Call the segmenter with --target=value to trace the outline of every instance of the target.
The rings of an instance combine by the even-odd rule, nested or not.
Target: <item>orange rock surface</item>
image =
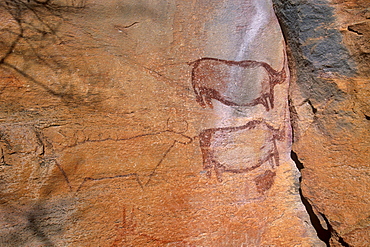
[[[317,236],[299,194],[299,172],[290,156],[292,138],[288,97],[290,79],[285,42],[270,1],[221,0],[217,1],[155,1],[83,0],[28,1],[19,0],[0,2],[0,152],[0,246],[326,246]],[[297,140],[294,147],[305,168],[303,172],[303,191],[317,212],[324,212],[335,231],[345,240],[365,238],[367,199],[357,200],[366,189],[366,176],[359,176],[368,168],[348,165],[366,162],[366,144],[357,143],[357,136],[365,138],[365,127],[354,135],[342,135],[342,128],[367,124],[363,117],[342,124],[323,113],[347,108],[352,104],[357,115],[366,107],[358,98],[366,100],[366,95],[358,92],[361,86],[360,77],[351,77],[349,87],[346,79],[331,77],[330,82],[346,89],[353,99],[335,103],[336,108],[328,107],[331,103],[321,105],[305,100],[296,110],[301,122],[294,126]],[[331,132],[322,134],[312,113],[307,113],[311,106],[317,108],[316,117],[325,120],[325,125]],[[357,156],[340,154],[341,161],[331,162],[332,166],[319,167],[315,164],[328,164],[338,148],[346,154],[356,152]],[[351,204],[344,203],[343,193],[356,198],[356,209],[347,214]],[[322,200],[329,195],[337,203],[329,207]],[[356,187],[352,194],[341,187],[343,183]],[[340,162],[354,173],[341,173]],[[194,61],[202,62],[201,67],[194,67]],[[347,149],[349,143],[353,143],[353,149]],[[360,30],[362,25],[352,28]],[[353,127],[347,133],[354,133]]]
[[[369,192],[369,150],[370,146],[369,139],[369,94],[370,85],[369,40],[370,31],[369,10],[369,1],[311,1],[301,2],[293,1],[274,1],[288,38],[291,56],[292,79],[290,97],[294,140],[293,149],[302,165],[302,187],[303,195],[311,205],[321,224],[315,225],[325,235],[325,241],[332,246],[369,246],[370,240],[369,217],[370,213]]]

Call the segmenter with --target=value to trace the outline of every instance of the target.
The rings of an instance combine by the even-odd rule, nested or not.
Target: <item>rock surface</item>
[[[369,113],[370,65],[369,60],[370,22],[369,1],[292,1],[274,1],[277,12],[286,34],[291,53],[291,66],[294,77],[290,92],[292,120],[294,131],[294,140],[293,149],[303,166],[302,173],[302,190],[320,221],[322,226],[316,226],[326,240],[333,246],[368,246],[370,242],[370,229],[369,176],[370,172]]]
[[[357,247],[368,241],[368,179],[367,152],[368,118],[367,87],[369,67],[366,63],[368,52],[366,2],[283,1],[275,3],[287,36],[293,74],[289,75],[283,37],[270,0],[169,1],[67,0],[33,1],[14,0],[0,2],[0,216],[0,246],[105,246],[325,246],[317,237],[299,194],[299,172],[290,158],[291,140],[290,114],[293,112],[294,150],[305,167],[302,171],[302,192],[332,233],[332,245],[346,243]],[[288,105],[289,78],[293,81],[290,91],[290,113]],[[296,27],[288,20],[299,20]],[[349,14],[354,22],[347,23]]]

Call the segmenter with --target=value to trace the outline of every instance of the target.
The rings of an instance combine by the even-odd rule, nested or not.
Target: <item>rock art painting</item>
[[[0,85],[0,246],[138,246],[142,247],[237,246],[322,246],[317,240],[299,196],[299,173],[290,158],[291,143],[288,102],[290,74],[284,39],[270,0],[217,0],[213,1],[173,0],[138,1],[134,0],[46,0],[8,0],[0,2]]]
[[[200,146],[203,157],[203,167],[207,172],[210,177],[212,168],[216,174],[218,181],[222,182],[222,173],[226,172],[231,173],[245,173],[261,166],[267,162],[273,168],[279,167],[279,155],[277,147],[277,141],[284,139],[284,132],[274,128],[263,120],[252,120],[242,126],[232,127],[213,128],[202,131],[199,137],[200,141]]]
[[[285,67],[286,61],[283,64],[282,70],[278,71],[272,68],[268,63],[250,60],[236,61],[232,61],[215,58],[202,58],[188,64],[192,67],[192,85],[198,103],[203,107],[209,106],[213,109],[212,98],[228,106],[255,106],[259,104],[263,105],[267,111],[274,108],[274,87],[285,82],[287,78]],[[286,57],[284,50],[284,61]],[[256,87],[260,90],[255,90]]]
[[[273,69],[268,63],[251,60],[235,61],[224,60],[215,58],[202,58],[188,64],[192,67],[191,81],[193,89],[196,96],[196,101],[203,107],[210,106],[208,107],[213,108],[212,100],[216,100],[229,107],[252,107],[262,104],[267,112],[274,108],[274,87],[279,84],[286,82],[287,78],[286,68],[287,60],[284,49],[284,62],[280,71]],[[203,161],[203,167],[207,172],[207,176],[211,177],[212,170],[214,170],[217,180],[222,183],[222,173],[246,173],[260,167],[267,162],[273,170],[279,165],[279,153],[277,147],[277,141],[283,141],[285,137],[285,133],[284,129],[275,128],[265,119],[255,119],[249,121],[243,125],[236,126],[218,127],[202,130],[199,136],[199,140]],[[262,193],[262,189],[257,190]],[[257,92],[254,88],[258,88]],[[260,178],[265,176],[261,175]]]
[[[102,137],[99,133],[95,133],[95,137],[85,134],[83,130],[78,133],[72,133],[68,134],[75,137],[75,141],[59,147],[51,147],[51,153],[56,154],[60,147],[66,155],[57,158],[53,155],[48,156],[49,162],[53,163],[58,168],[56,176],[61,176],[71,192],[78,192],[85,188],[89,188],[97,181],[118,179],[127,180],[132,179],[136,181],[138,186],[142,189],[149,185],[152,177],[170,152],[177,146],[189,145],[194,139],[184,134],[187,130],[187,121],[181,121],[181,127],[185,129],[176,129],[172,120],[168,119],[166,124],[167,128],[163,130],[154,132],[123,137],[116,133],[109,136]],[[52,143],[52,140],[47,140],[48,136],[52,137],[61,132],[57,129],[46,131],[44,135],[46,142]],[[110,158],[109,173],[105,168],[105,161],[114,154],[115,158]],[[92,150],[91,155],[79,151],[86,149]],[[128,151],[133,147],[138,147],[132,152]]]
[[[140,208],[129,208],[123,207],[122,212],[122,217],[120,221],[116,224],[117,234],[114,241],[110,247],[124,246],[130,243],[130,239],[136,239],[140,243],[144,245],[150,242],[154,246],[194,246],[189,243],[185,241],[181,240],[161,239],[142,232],[137,228],[137,221],[139,220],[134,217],[140,212]]]

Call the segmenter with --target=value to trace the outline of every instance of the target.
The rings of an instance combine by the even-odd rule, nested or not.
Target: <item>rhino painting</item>
[[[204,130],[199,134],[201,152],[203,157],[203,168],[207,171],[207,175],[211,176],[213,168],[217,178],[221,183],[223,173],[245,173],[258,168],[267,162],[273,168],[279,165],[279,155],[276,142],[282,140],[284,136],[284,129],[280,130],[275,128],[262,119],[248,121],[245,125],[234,127],[228,127],[212,128]]]
[[[198,103],[203,107],[209,106],[213,109],[212,99],[216,100],[228,106],[255,106],[259,104],[263,105],[268,111],[274,107],[274,88],[277,84],[281,84],[285,82],[287,77],[286,70],[286,57],[284,56],[283,68],[279,71],[273,69],[270,65],[265,62],[256,61],[252,60],[234,61],[212,58],[202,58],[188,64],[192,67],[192,75],[191,77],[193,89]]]

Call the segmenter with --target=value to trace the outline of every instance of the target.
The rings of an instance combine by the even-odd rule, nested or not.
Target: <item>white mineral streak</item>
[[[254,14],[252,18],[251,17],[252,22],[248,24],[248,26],[245,30],[244,34],[242,37],[242,41],[240,45],[240,49],[235,58],[236,61],[243,60],[247,58],[251,48],[257,36],[264,27],[267,24],[271,17],[272,11],[272,4],[270,0],[252,0],[252,4],[254,7]]]
[[[209,50],[205,51],[207,56],[236,61],[247,60],[254,60],[267,62],[270,64],[280,57],[275,54],[281,54],[282,50],[281,41],[283,38],[274,13],[271,0],[230,0],[224,2],[222,9],[227,11],[220,11],[215,18],[208,28],[213,31],[208,36],[208,43],[215,44],[221,49]],[[272,143],[265,143],[264,135],[257,131],[253,130],[237,133],[229,133],[214,135],[212,141],[212,147],[226,147],[216,154],[218,161],[229,166],[236,167],[241,164],[255,164],[261,153],[263,154],[259,148],[255,150],[252,148],[259,147],[266,147]],[[268,111],[260,104],[255,106],[245,107],[237,107],[227,106],[213,99],[214,108],[212,112],[215,118],[206,120],[208,127],[233,127],[242,126],[255,119],[264,119],[269,123],[269,116],[277,109],[281,109],[282,103],[276,104],[276,109]],[[263,69],[255,69],[241,68],[236,66],[229,68],[230,77],[227,81],[232,83],[227,84],[226,95],[237,97],[231,100],[237,100],[242,103],[245,96],[245,104],[257,96],[261,90],[261,83],[266,75]],[[260,200],[260,194],[255,195],[251,189],[247,194],[235,194],[235,199],[242,204],[254,202]],[[259,246],[260,237],[247,240],[248,246]],[[240,138],[246,143],[237,147],[231,147]],[[217,30],[222,22],[228,22],[222,29]],[[275,101],[280,101],[285,98],[278,94]],[[278,118],[279,123],[282,118]],[[285,151],[280,154],[285,155]],[[214,25],[217,27],[210,27]]]
[[[232,23],[243,27],[236,35],[232,33],[223,35],[237,42],[233,47],[235,53],[235,48],[240,47],[232,60],[238,61],[243,60],[250,59],[254,60],[265,61],[266,57],[259,57],[266,52],[256,49],[259,45],[263,31],[274,17],[275,19],[271,0],[252,0],[239,4],[246,7],[233,10],[238,12],[232,14],[247,23],[239,23],[240,20],[228,20]],[[259,117],[256,114],[260,115],[260,105],[251,108],[247,107],[243,107],[243,109],[236,109],[217,102],[214,106],[214,110],[217,117],[217,121],[216,126],[239,126],[245,124],[249,119]],[[246,88],[246,85],[253,83],[258,83],[262,80],[261,75],[254,75],[247,80],[250,82],[242,82],[235,84],[231,84],[227,85],[228,91],[234,94],[237,92],[243,93],[247,90],[260,90],[259,84],[251,88]],[[241,78],[241,73],[244,71],[234,67],[231,72],[231,76],[235,78]],[[235,1],[226,1],[224,8],[230,10],[235,5]],[[247,12],[244,8],[251,8],[253,10]],[[233,41],[228,41],[229,45],[233,43]],[[238,79],[234,79],[234,81],[238,81]],[[248,14],[253,13],[253,15]]]

